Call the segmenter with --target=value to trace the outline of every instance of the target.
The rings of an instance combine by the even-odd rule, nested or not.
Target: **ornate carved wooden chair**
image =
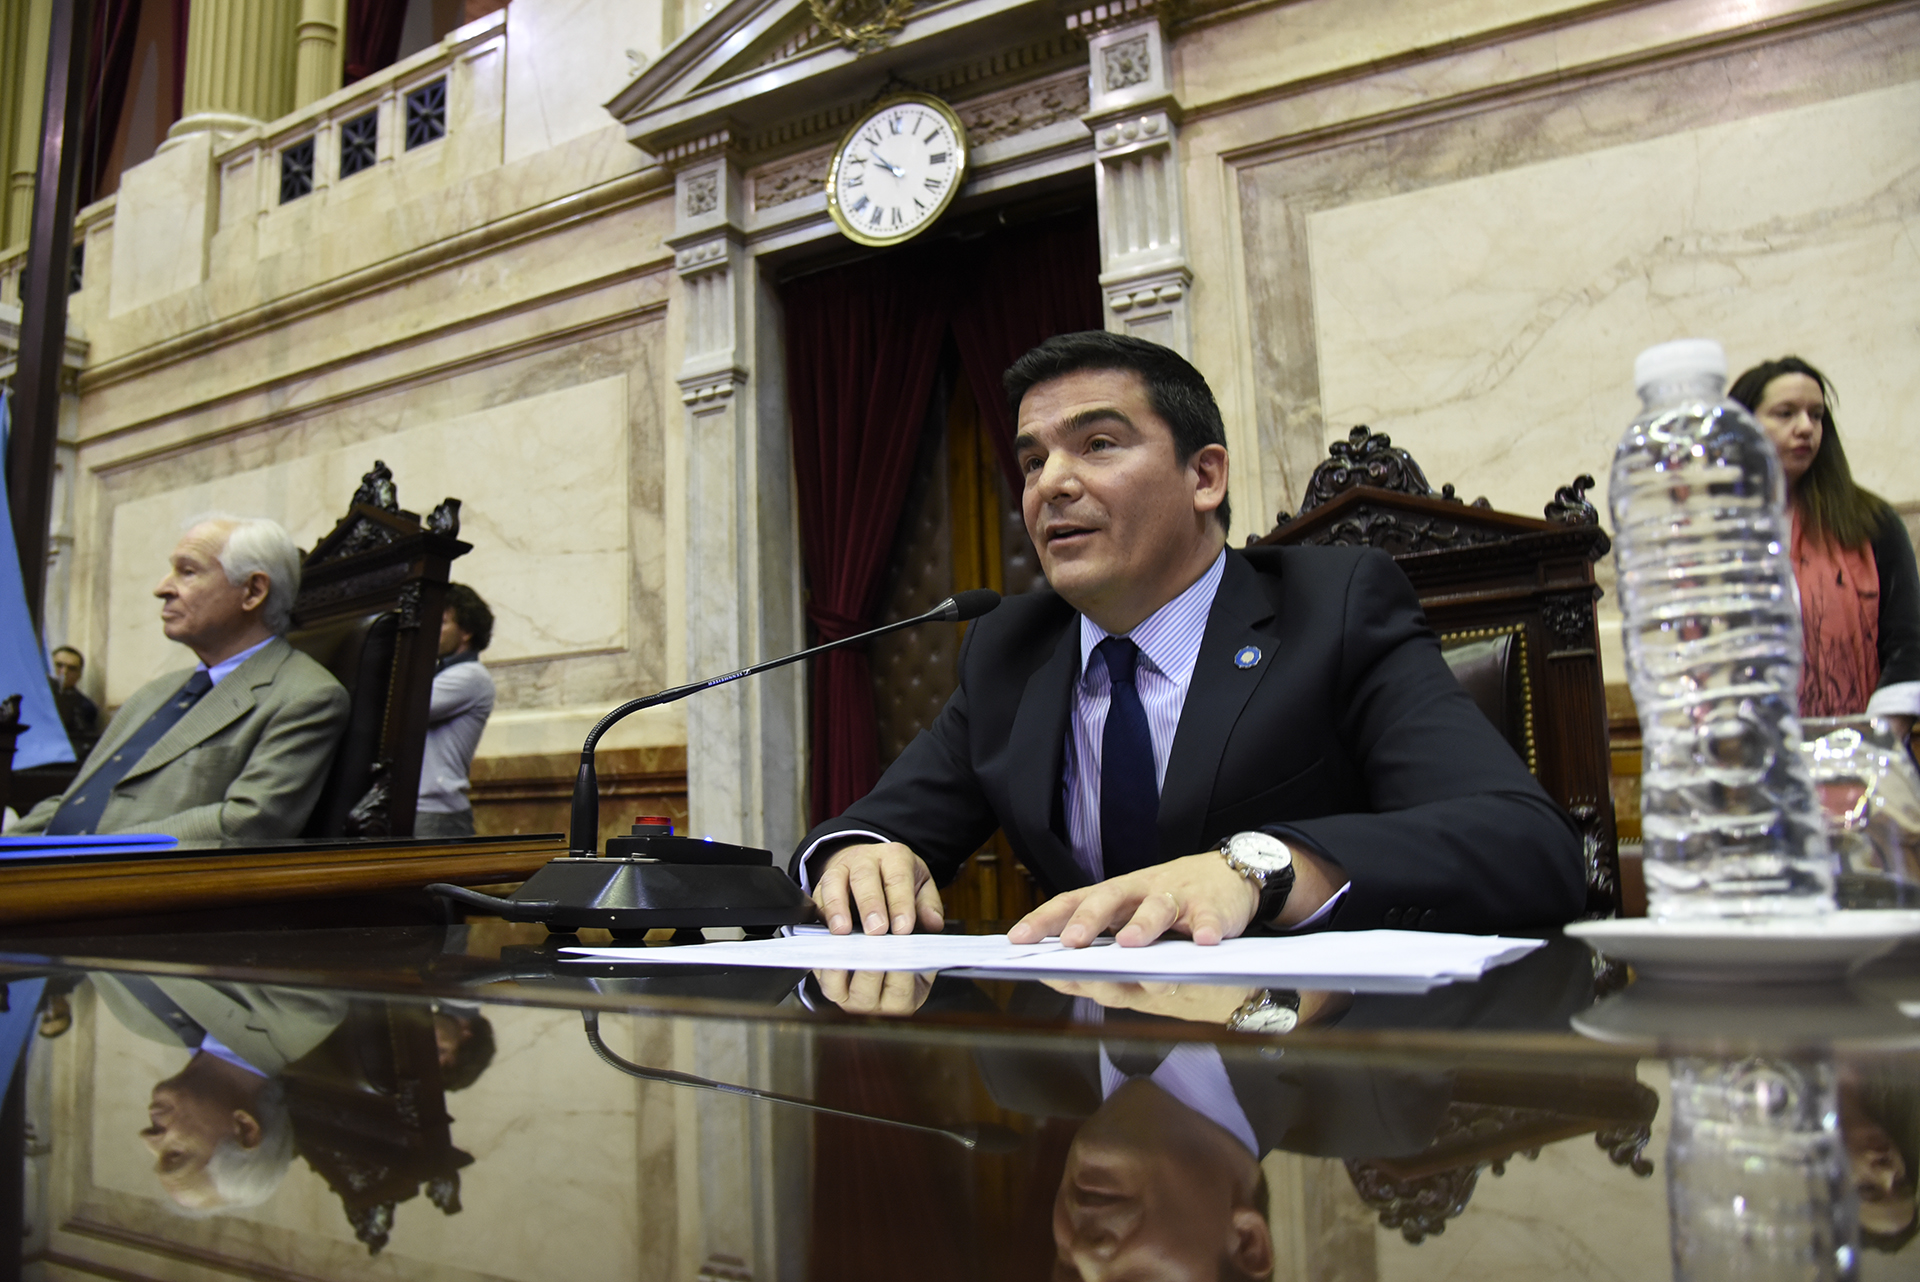
[[[1348,1160],[1345,1164],[1355,1189],[1385,1227],[1398,1230],[1410,1244],[1444,1232],[1447,1221],[1464,1213],[1482,1171],[1501,1176],[1514,1156],[1536,1159],[1545,1145],[1589,1134],[1613,1163],[1644,1179],[1652,1174],[1653,1164],[1644,1154],[1658,1107],[1658,1094],[1635,1079],[1631,1068],[1608,1064],[1577,1076],[1477,1071],[1461,1071],[1437,1135],[1424,1152],[1397,1159]]]
[[[1618,856],[1610,789],[1607,720],[1594,611],[1598,593],[1592,565],[1611,548],[1585,492],[1594,482],[1584,474],[1555,494],[1542,519],[1491,510],[1485,499],[1463,503],[1450,483],[1435,493],[1414,458],[1385,435],[1359,425],[1314,471],[1299,515],[1280,514],[1275,529],[1250,544],[1368,545],[1389,552],[1413,583],[1456,675],[1552,796],[1573,816],[1585,835],[1589,916],[1611,916],[1621,909]]]
[[[446,1216],[460,1212],[460,1171],[474,1159],[453,1145],[431,1011],[426,1005],[355,999],[343,1024],[323,1043],[287,1069],[283,1077],[298,1152],[338,1197],[357,1238],[376,1256],[389,1241],[397,1205],[422,1194]]]
[[[306,831],[306,836],[408,836],[412,834],[450,561],[472,549],[458,538],[460,500],[448,498],[424,521],[399,507],[392,472],[378,460],[355,493],[345,517],[304,556],[302,584],[288,641],[327,667],[353,697],[349,723]]]

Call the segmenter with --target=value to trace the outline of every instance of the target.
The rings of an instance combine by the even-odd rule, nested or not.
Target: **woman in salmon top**
[[[1920,711],[1920,583],[1913,546],[1901,519],[1886,501],[1855,483],[1831,412],[1832,384],[1820,371],[1798,357],[1789,356],[1756,365],[1736,378],[1728,394],[1752,412],[1780,455],[1787,481],[1793,522],[1791,555],[1800,595],[1806,655],[1799,695],[1803,717],[1871,715],[1893,718],[1904,739]]]

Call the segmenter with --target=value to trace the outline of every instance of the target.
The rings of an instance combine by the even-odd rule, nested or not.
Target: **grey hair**
[[[260,1141],[252,1148],[243,1147],[232,1134],[224,1137],[208,1157],[203,1171],[217,1198],[216,1204],[198,1208],[179,1208],[189,1218],[201,1218],[236,1209],[261,1205],[271,1197],[286,1177],[294,1152],[293,1128],[283,1086],[278,1079],[268,1079],[249,1110],[260,1127]]]
[[[246,518],[214,511],[191,519],[184,528],[190,529],[210,523],[228,526],[227,539],[217,558],[230,583],[239,587],[254,573],[264,573],[269,581],[269,592],[261,613],[264,624],[276,637],[290,630],[293,606],[301,583],[301,553],[290,535],[279,523],[265,518]]]

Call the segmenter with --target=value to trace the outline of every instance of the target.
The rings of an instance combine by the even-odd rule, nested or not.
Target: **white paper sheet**
[[[562,951],[576,960],[625,960],[637,963],[778,967],[801,969],[988,972],[999,975],[1121,976],[1205,980],[1300,980],[1338,987],[1334,982],[1397,981],[1412,987],[1476,978],[1543,945],[1537,940],[1413,931],[1379,930],[1235,939],[1205,948],[1186,940],[1165,940],[1145,948],[1122,948],[1109,942],[1079,950],[1062,948],[1056,940],[1017,946],[1001,936],[914,935],[902,936],[831,935],[817,930],[768,940],[717,942],[685,948],[571,947]]]
[[[1013,975],[1111,976],[1121,974],[1168,979],[1219,980],[1309,980],[1336,987],[1328,981],[1427,980],[1443,982],[1477,978],[1489,969],[1517,959],[1543,945],[1542,941],[1415,931],[1376,930],[1228,940],[1213,946],[1201,946],[1184,939],[1163,940],[1144,948],[1099,947],[1028,955],[991,963],[995,973]]]
[[[869,936],[862,934],[833,936],[822,928],[765,940],[725,941],[678,947],[621,947],[575,946],[560,950],[574,960],[623,960],[643,964],[678,964],[849,970],[933,971],[1001,965],[1033,952],[1066,952],[1056,941],[1013,946],[1005,935],[977,936],[930,934]]]

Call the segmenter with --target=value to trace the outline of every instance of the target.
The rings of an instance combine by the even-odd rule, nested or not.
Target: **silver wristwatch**
[[[1285,904],[1295,880],[1292,852],[1285,842],[1265,832],[1245,831],[1230,835],[1219,845],[1220,852],[1230,868],[1253,883],[1261,891],[1255,921],[1266,922],[1277,916]]]
[[[1229,1020],[1229,1027],[1234,1031],[1253,1034],[1283,1035],[1292,1031],[1299,1022],[1300,995],[1296,992],[1288,991],[1276,993],[1272,990],[1260,990],[1237,1008]]]

